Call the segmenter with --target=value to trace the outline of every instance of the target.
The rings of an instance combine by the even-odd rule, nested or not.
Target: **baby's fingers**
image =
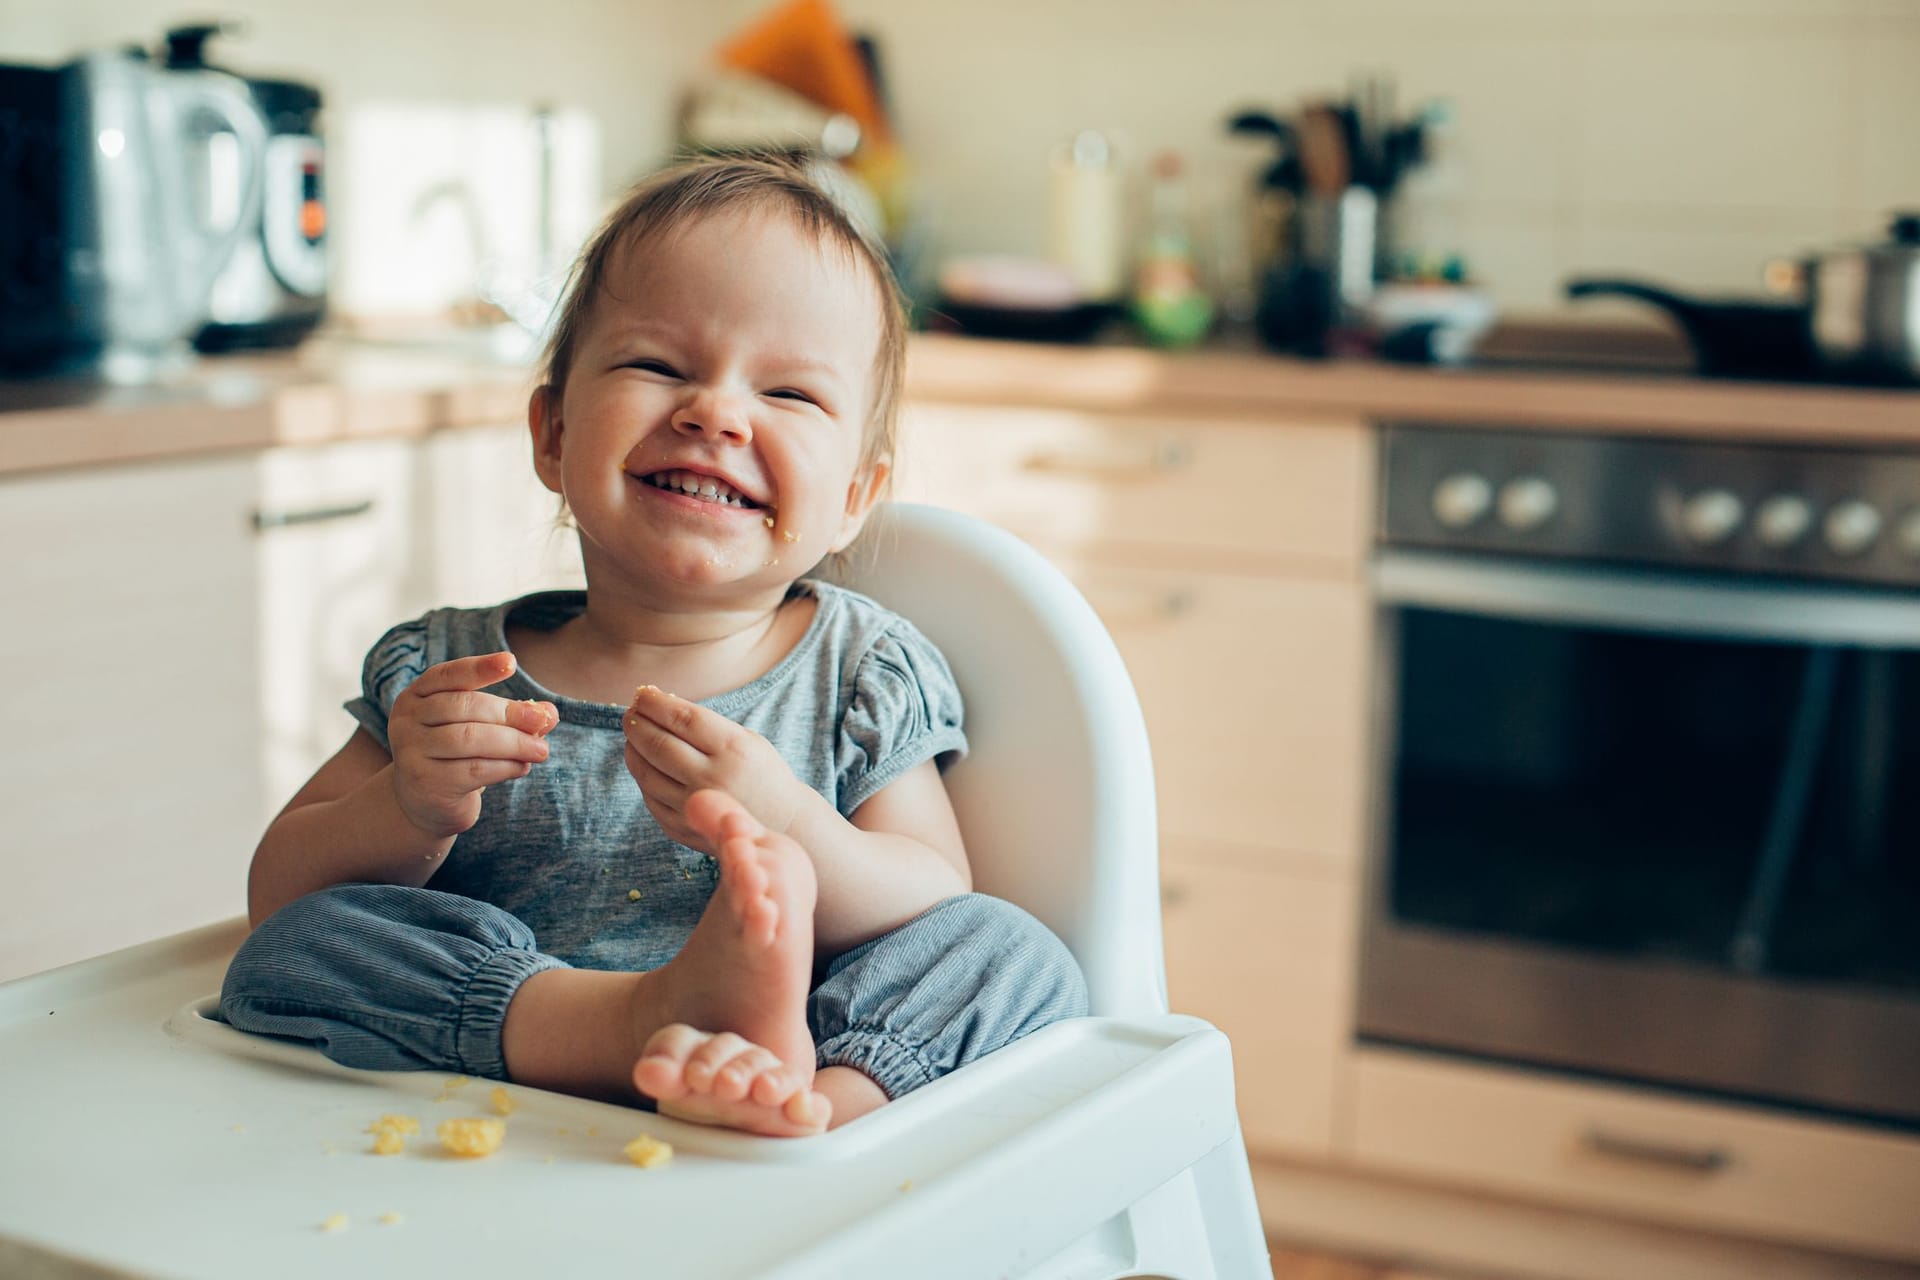
[[[506,679],[516,670],[516,660],[510,650],[451,660],[428,667],[401,695],[423,698],[446,692],[477,691]]]
[[[484,692],[446,691],[417,699],[410,709],[414,719],[424,726],[447,726],[469,723],[504,726],[523,733],[543,735],[558,724],[558,713],[551,703],[510,700]]]
[[[474,721],[463,721],[449,724],[427,726],[417,738],[418,749],[428,759],[447,761],[476,759],[535,762],[545,760],[550,752],[545,738],[500,724],[487,724]]]

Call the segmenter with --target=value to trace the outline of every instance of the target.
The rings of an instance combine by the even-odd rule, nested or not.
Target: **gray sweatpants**
[[[227,1022],[241,1030],[299,1040],[350,1067],[386,1070],[434,1069],[505,1080],[501,1034],[508,1003],[527,976],[566,963],[538,951],[532,931],[514,915],[481,901],[428,889],[355,883],[317,891],[288,905],[257,927],[237,952],[224,981],[219,1009]],[[806,1004],[819,1067],[845,1065],[864,1071],[894,1099],[1054,1021],[1087,1013],[1085,981],[1067,948],[1037,920],[1010,903],[978,893],[946,899],[912,920],[833,959]]]

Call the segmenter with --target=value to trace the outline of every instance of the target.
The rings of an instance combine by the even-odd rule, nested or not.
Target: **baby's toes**
[[[724,1101],[735,1102],[744,1100],[766,1074],[779,1072],[783,1064],[772,1052],[759,1046],[751,1046],[723,1065],[716,1074],[712,1089],[712,1095]]]
[[[684,1091],[686,1067],[689,1057],[711,1038],[687,1024],[672,1024],[656,1031],[646,1042],[634,1070],[635,1083],[644,1092],[656,1098],[677,1096]]]
[[[736,1057],[757,1047],[736,1033],[722,1032],[714,1035],[695,1049],[687,1058],[684,1074],[688,1087],[703,1094],[713,1093],[720,1071]]]
[[[798,1088],[791,1072],[786,1069],[785,1064],[775,1059],[771,1067],[754,1077],[750,1086],[750,1095],[753,1102],[766,1107],[778,1106],[792,1097]]]

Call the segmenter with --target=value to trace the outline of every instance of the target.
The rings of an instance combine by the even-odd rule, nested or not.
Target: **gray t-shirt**
[[[517,916],[533,930],[540,950],[578,967],[638,971],[656,968],[677,954],[706,906],[717,877],[712,859],[669,840],[649,812],[623,758],[623,708],[555,695],[519,671],[489,690],[507,698],[551,701],[561,718],[548,737],[552,753],[525,777],[487,787],[476,826],[460,836],[427,887],[488,901]],[[959,692],[943,656],[912,624],[861,594],[807,578],[792,589],[815,596],[819,605],[803,638],[771,671],[701,704],[768,738],[800,779],[847,815],[912,767],[933,758],[943,767],[966,752]],[[363,669],[362,694],[345,707],[385,747],[388,716],[398,694],[428,667],[448,660],[507,649],[506,626],[551,630],[584,611],[584,592],[538,593],[486,609],[440,609],[390,630],[369,652]]]

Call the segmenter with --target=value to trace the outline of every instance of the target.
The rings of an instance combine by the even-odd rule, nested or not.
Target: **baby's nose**
[[[691,399],[674,414],[673,425],[680,431],[694,435],[709,435],[746,441],[751,439],[752,431],[746,406],[739,396],[703,391]]]

